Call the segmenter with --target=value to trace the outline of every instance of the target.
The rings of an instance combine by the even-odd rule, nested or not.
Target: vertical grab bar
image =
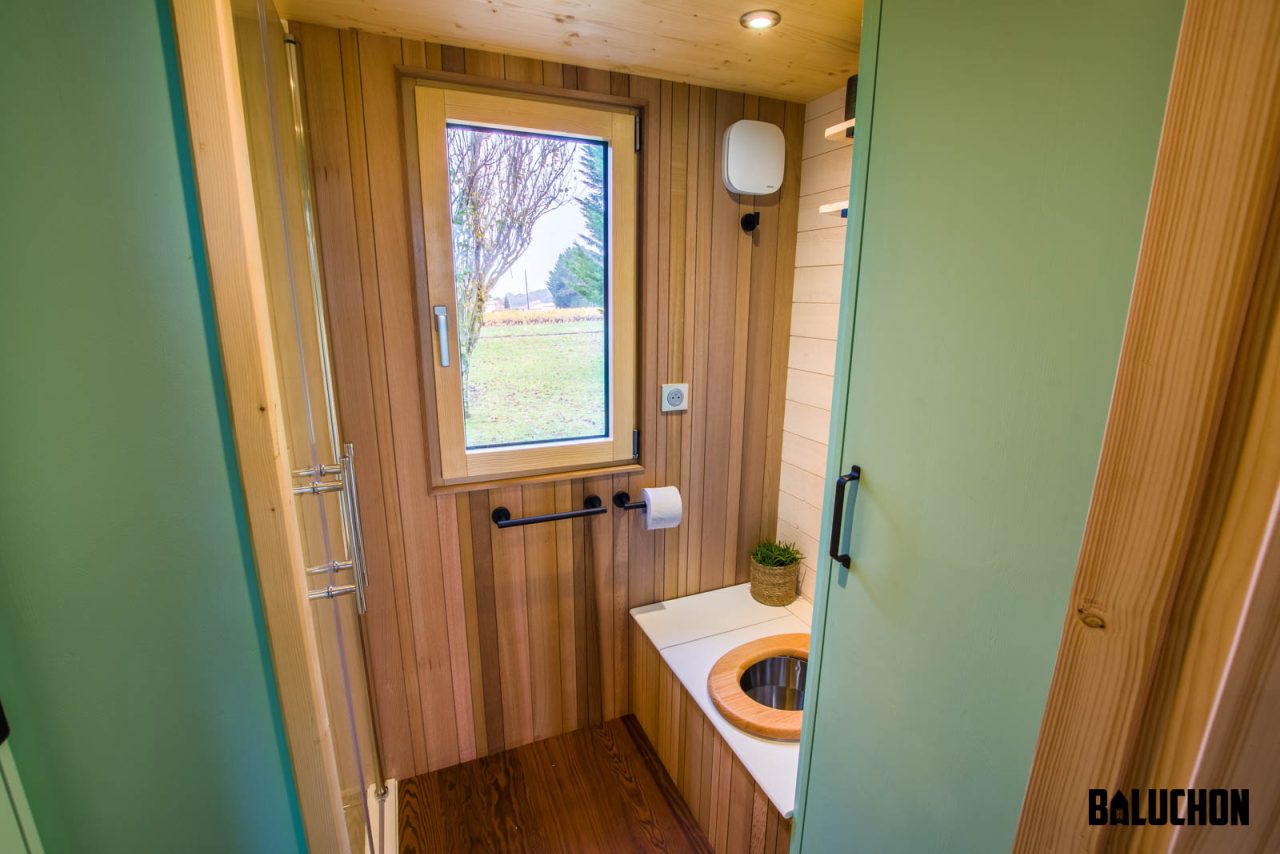
[[[345,504],[343,518],[350,549],[358,611],[362,616],[367,610],[365,591],[369,584],[365,560],[354,466],[354,447],[352,443],[345,443],[343,455],[339,461],[342,472],[341,478],[343,499]]]
[[[359,574],[365,587],[369,586],[367,567],[364,550],[362,524],[359,508],[359,503],[354,456],[354,445],[347,442],[344,446],[344,456],[346,463],[346,475],[344,479],[348,484],[351,520],[355,542],[353,559],[359,568]]]

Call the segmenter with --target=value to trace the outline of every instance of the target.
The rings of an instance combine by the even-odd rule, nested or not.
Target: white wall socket
[[[661,412],[668,412],[687,411],[689,403],[689,384],[662,384]]]

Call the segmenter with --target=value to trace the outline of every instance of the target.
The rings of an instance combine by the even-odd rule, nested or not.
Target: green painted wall
[[[199,233],[168,5],[163,2],[0,2],[0,60],[4,113],[0,121],[0,618],[0,693],[14,729],[11,743],[41,836],[49,854],[168,852],[292,852],[305,848],[277,707],[233,455]]]
[[[819,573],[815,627],[819,678],[806,707],[800,839],[804,852],[1007,852],[1018,819],[1075,570],[1130,297],[1182,7],[1181,0],[1081,0],[1051,3],[1014,0],[868,0],[854,166],[854,195],[837,386],[831,474],[857,462],[864,472],[845,543],[855,569]]]

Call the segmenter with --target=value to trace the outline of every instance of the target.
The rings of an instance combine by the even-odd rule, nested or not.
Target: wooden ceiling
[[[863,0],[371,0],[277,0],[278,11],[285,19],[368,30],[379,33],[669,79],[797,101],[806,102],[841,86],[857,67]],[[781,24],[768,31],[749,31],[738,23],[742,12],[768,7],[781,13]]]

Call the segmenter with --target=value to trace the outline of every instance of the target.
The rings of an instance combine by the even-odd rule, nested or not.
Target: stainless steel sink
[[[747,669],[741,678],[740,684],[744,692],[754,701],[768,707],[789,711],[798,711],[803,709],[807,664],[807,659],[784,655],[780,655],[761,660]]]

